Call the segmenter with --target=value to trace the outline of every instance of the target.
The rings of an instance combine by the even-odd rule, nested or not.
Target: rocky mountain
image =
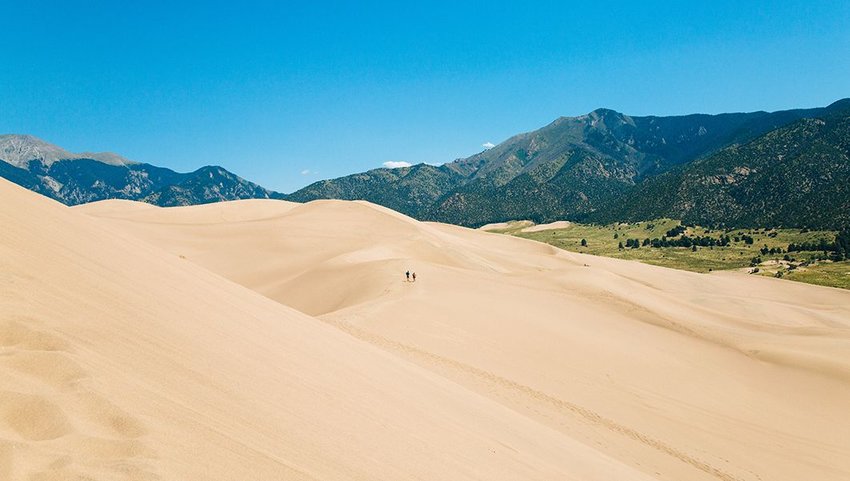
[[[753,226],[789,226],[825,229],[850,228],[850,102],[845,102],[820,117],[803,119],[742,144],[725,148],[714,154],[649,179],[624,192],[620,198],[602,207],[587,218],[596,222],[627,221],[669,217],[704,225]]]
[[[419,217],[438,201],[443,196],[464,184],[468,177],[445,165],[439,167],[426,164],[419,164],[414,166],[390,169],[382,168],[335,179],[319,181],[286,197],[288,201],[303,202],[323,198],[350,200],[368,200],[414,217]]]
[[[272,198],[280,195],[239,177],[220,167],[207,166],[190,173],[178,173],[169,169],[131,161],[113,153],[89,153],[75,154],[29,135],[1,135],[0,140],[0,176],[27,188],[69,205],[78,204],[112,198],[139,200],[162,206],[188,205],[249,198]]]
[[[216,166],[206,166],[188,174],[177,174],[182,176],[176,182],[166,186],[140,199],[146,202],[162,206],[175,206],[199,204],[229,200],[256,198],[280,198],[281,194],[270,191],[239,177],[223,168]]]
[[[850,164],[848,150],[850,98],[822,108],[768,112],[675,116],[631,116],[603,108],[579,117],[562,117],[539,130],[514,136],[491,149],[439,166],[425,164],[393,169],[380,169],[314,183],[288,196],[272,192],[213,165],[187,174],[132,161],[111,153],[72,153],[28,135],[0,135],[0,176],[69,205],[111,198],[139,200],[163,206],[187,205],[248,198],[279,198],[301,202],[325,198],[372,201],[419,219],[473,226],[514,219],[529,219],[540,222],[564,219],[595,222],[634,221],[668,216],[707,225],[833,228],[850,227]]]
[[[28,170],[30,161],[34,160],[38,160],[40,164],[47,166],[62,159],[77,159],[79,156],[54,145],[50,144],[30,135],[24,135],[8,134],[6,135],[0,135],[0,159],[15,167]]]
[[[601,209],[616,204],[639,184],[731,146],[742,145],[776,129],[805,118],[817,118],[843,110],[850,100],[843,100],[824,108],[764,112],[660,117],[656,116],[631,116],[607,109],[600,109],[579,117],[563,117],[536,131],[517,135],[486,151],[439,167],[420,165],[404,169],[378,169],[365,173],[315,183],[288,196],[291,200],[305,201],[320,198],[363,199],[388,206],[418,218],[473,226],[518,218],[542,221],[589,218]]]

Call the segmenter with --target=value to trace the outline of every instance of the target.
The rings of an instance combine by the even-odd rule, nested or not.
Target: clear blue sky
[[[497,143],[516,133],[536,129],[563,115],[579,115],[603,106],[635,115],[764,110],[822,106],[850,94],[850,1],[570,2],[413,2],[409,5],[367,1],[340,3],[298,2],[127,2],[7,0],[2,7],[0,82],[0,133],[30,133],[73,151],[108,150],[142,161],[185,171],[216,163],[267,187],[288,192],[319,179],[365,170],[389,161],[441,163],[478,152],[486,141]]]

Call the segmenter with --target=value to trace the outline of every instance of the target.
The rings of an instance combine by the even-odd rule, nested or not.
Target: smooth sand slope
[[[538,232],[548,230],[562,229],[570,226],[572,222],[566,221],[559,221],[543,224],[535,224],[531,221],[523,220],[522,221],[506,222],[487,224],[478,228],[479,230],[486,231],[497,231],[512,228],[516,228],[521,227],[520,232]]]
[[[696,274],[624,261],[568,253],[531,241],[450,226],[418,222],[383,208],[360,202],[320,201],[302,205],[270,201],[246,201],[176,209],[146,208],[127,203],[106,202],[75,208],[116,231],[127,233],[170,252],[173,257],[204,268],[324,322],[349,339],[377,347],[394,360],[409,360],[437,376],[457,383],[457,392],[476,393],[506,409],[496,428],[510,422],[507,412],[597,452],[582,460],[615,459],[633,471],[602,479],[727,480],[847,480],[850,472],[850,292],[754,276]],[[528,435],[547,451],[499,451],[494,456],[551,453],[570,471],[576,447],[557,447],[517,425],[514,433]],[[565,479],[545,473],[550,466],[534,459],[527,469],[547,479]],[[492,466],[488,479],[497,471],[507,479],[529,479]],[[471,458],[461,464],[476,472],[485,465]],[[416,284],[403,281],[406,269],[418,272]]]
[[[652,479],[641,472],[564,433],[392,353],[230,281],[197,264],[122,232],[114,226],[0,180],[0,480],[253,480],[348,479],[369,480],[564,479],[571,480]],[[182,225],[214,226],[216,222],[252,222],[251,218],[277,218],[295,205],[247,203],[210,209],[173,210]],[[91,207],[99,214],[160,212],[132,203]],[[193,257],[206,250],[199,239]]]

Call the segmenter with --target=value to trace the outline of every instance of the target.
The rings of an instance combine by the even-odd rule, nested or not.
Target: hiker
[[[412,278],[413,282],[416,282],[416,274],[414,271],[412,274]]]
[[[408,271],[405,273],[407,282],[411,281],[410,280],[411,274],[410,276],[410,271]]]

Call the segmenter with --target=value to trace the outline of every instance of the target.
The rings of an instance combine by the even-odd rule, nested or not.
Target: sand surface
[[[550,223],[542,224],[538,224],[528,227],[523,228],[520,232],[538,232],[542,231],[568,228],[572,223],[568,221],[556,221]]]
[[[493,231],[504,230],[510,228],[515,228],[523,226],[534,226],[533,222],[528,220],[521,220],[517,221],[504,222],[496,223],[492,223],[484,225],[478,228],[478,230],[487,231]]]
[[[531,221],[527,220],[522,220],[520,221],[516,221],[496,223],[487,224],[480,227],[477,229],[484,231],[499,231],[507,229],[518,229],[522,232],[536,232],[548,230],[561,229],[569,227],[572,224],[568,221],[559,221],[543,224],[535,224]]]
[[[747,275],[699,275],[629,262],[567,253],[536,242],[439,224],[421,223],[386,209],[362,202],[320,201],[302,205],[275,201],[248,201],[166,209],[112,200],[71,209],[0,180],[0,471],[2,480],[464,479],[509,480],[845,480],[850,473],[850,292]],[[405,270],[417,272],[417,283],[404,281]]]

